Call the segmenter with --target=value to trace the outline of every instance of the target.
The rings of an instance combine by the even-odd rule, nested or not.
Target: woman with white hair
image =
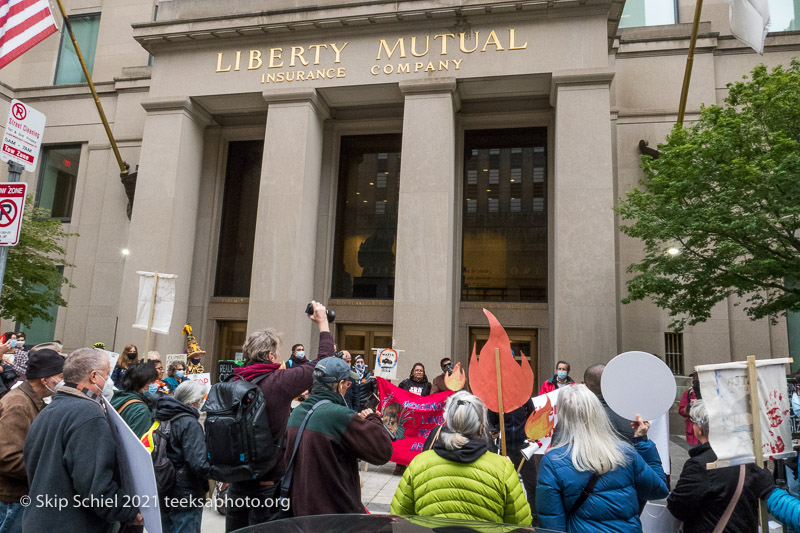
[[[488,451],[486,408],[480,398],[461,390],[448,398],[444,414],[445,425],[431,449],[420,454],[411,462],[404,473],[391,504],[391,514],[434,516],[479,520],[527,526],[531,524],[531,512],[513,464],[506,458]]]
[[[650,424],[638,418],[632,425],[634,432],[634,445],[623,442],[614,431],[600,401],[584,384],[561,389],[558,398],[558,423],[550,449],[543,458],[539,470],[536,497],[538,515],[542,527],[571,533],[586,532],[642,532],[638,499],[659,499],[667,496],[668,489],[660,458],[654,444],[645,438]]]
[[[165,533],[191,533],[200,531],[205,494],[208,488],[207,481],[210,469],[203,430],[198,420],[200,408],[206,395],[205,385],[196,381],[185,381],[178,386],[173,396],[160,397],[155,404],[155,419],[161,422],[161,427],[156,431],[164,429],[165,422],[169,421],[167,455],[176,471],[174,487],[166,494],[159,494],[163,497],[161,510],[162,528]]]

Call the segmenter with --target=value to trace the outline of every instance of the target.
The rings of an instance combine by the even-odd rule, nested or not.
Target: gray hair
[[[198,381],[187,380],[180,384],[176,389],[174,393],[175,399],[186,405],[191,405],[201,401],[205,397],[206,393],[205,385]]]
[[[476,396],[465,391],[459,391],[448,398],[444,411],[445,424],[448,431],[441,433],[441,439],[446,449],[451,450],[460,449],[469,442],[470,438],[476,436],[482,429],[487,427],[487,409],[483,402]]]
[[[626,461],[622,448],[622,443],[613,429],[603,406],[595,394],[584,385],[572,385],[559,390],[557,405],[558,420],[556,429],[549,453],[559,448],[565,448],[565,453],[571,452],[571,461],[576,470],[583,472],[588,471],[599,474],[603,474],[625,465]]]
[[[328,377],[322,369],[314,368],[312,375],[312,389],[321,388],[334,391],[338,385],[339,381],[335,381],[331,382],[327,381],[322,381],[322,379]]]
[[[80,348],[71,353],[66,359],[63,369],[63,378],[65,382],[78,383],[87,378],[92,371],[96,371],[102,374],[109,362],[107,355],[100,351],[92,348]],[[106,379],[110,379],[109,375]]]
[[[247,339],[243,346],[243,359],[246,364],[269,362],[268,356],[269,352],[277,353],[281,343],[280,334],[274,328],[269,328],[264,330],[253,332]]]
[[[147,353],[147,360],[150,361],[160,361],[161,357],[161,356],[160,352],[152,350]]]
[[[708,435],[709,429],[709,421],[706,408],[703,400],[696,400],[692,405],[689,412],[691,421],[699,426],[705,435]]]

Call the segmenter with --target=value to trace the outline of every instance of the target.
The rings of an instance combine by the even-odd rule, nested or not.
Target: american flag
[[[0,0],[0,68],[2,68],[53,33],[58,30],[54,20],[47,0]]]

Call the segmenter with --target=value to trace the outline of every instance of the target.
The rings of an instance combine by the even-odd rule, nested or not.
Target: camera
[[[330,310],[326,310],[327,319],[328,323],[333,323],[335,319],[336,313],[335,315],[335,311]],[[314,311],[312,303],[309,303],[306,308],[305,310],[305,314],[309,315],[313,315]]]

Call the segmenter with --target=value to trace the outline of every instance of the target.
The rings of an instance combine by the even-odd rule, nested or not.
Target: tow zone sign
[[[27,184],[22,182],[14,182],[12,183],[0,183],[0,246],[13,246],[18,243],[25,202],[27,188]]]

